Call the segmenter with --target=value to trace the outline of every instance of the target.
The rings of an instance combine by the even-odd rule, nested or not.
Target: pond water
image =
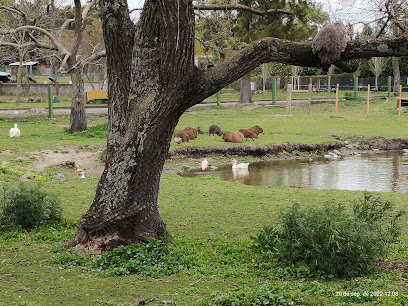
[[[250,163],[248,170],[232,170],[231,165],[226,165],[213,170],[205,171],[198,170],[181,172],[180,175],[185,177],[212,176],[228,181],[237,182],[249,185],[276,186],[293,186],[318,189],[338,189],[347,190],[380,191],[408,192],[408,154],[401,151],[388,151],[388,152],[343,156],[333,159],[329,159],[321,157],[310,160],[306,159],[263,161]]]

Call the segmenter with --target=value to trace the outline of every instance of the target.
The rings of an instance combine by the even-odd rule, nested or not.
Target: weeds
[[[60,202],[55,196],[49,194],[41,188],[40,184],[31,184],[19,183],[18,185],[12,186],[4,186],[0,204],[0,229],[9,231],[18,228],[29,230],[47,223],[60,222],[62,210]]]

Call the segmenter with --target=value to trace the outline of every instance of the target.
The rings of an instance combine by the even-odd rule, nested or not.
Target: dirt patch
[[[102,151],[102,147],[93,147],[88,151],[83,151],[75,146],[60,146],[54,150],[48,149],[44,149],[40,151],[33,152],[30,154],[36,158],[34,170],[42,171],[49,167],[54,167],[58,166],[75,170],[76,168],[80,168],[88,174],[95,176],[99,176],[103,173],[104,165],[99,158]]]
[[[404,272],[408,272],[408,262],[379,262],[376,266],[381,270],[400,270]]]

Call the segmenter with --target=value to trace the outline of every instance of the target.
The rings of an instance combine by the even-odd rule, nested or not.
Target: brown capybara
[[[175,131],[173,137],[173,138],[177,138],[176,137],[182,140],[182,142],[189,142],[190,139],[189,134],[184,131]]]
[[[258,139],[258,135],[247,129],[240,129],[239,132],[241,132],[244,136],[247,141],[249,137],[250,138],[254,141],[254,139]]]
[[[232,132],[224,132],[222,136],[222,139],[226,142],[242,143],[244,139],[244,135],[240,132],[239,131],[236,131]]]
[[[263,133],[263,129],[257,125],[250,128],[248,128],[246,129],[256,134],[256,135],[260,135],[258,134]]]
[[[184,127],[183,131],[188,133],[190,138],[190,140],[197,138],[198,133],[197,129],[192,126],[189,126],[185,128]]]
[[[220,127],[216,125],[211,125],[209,128],[209,135],[213,135],[214,137],[214,133],[215,134],[219,136],[222,136],[223,133]]]
[[[188,130],[184,131],[183,129],[183,132],[187,134],[190,140],[192,140],[196,138],[196,134],[195,134],[194,130]]]

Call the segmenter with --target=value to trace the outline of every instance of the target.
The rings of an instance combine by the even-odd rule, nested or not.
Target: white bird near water
[[[17,124],[14,124],[14,128],[10,128],[9,132],[9,136],[13,138],[17,138],[20,137],[21,134],[20,129],[19,129]]]
[[[85,176],[85,172],[81,169],[76,169],[76,173],[80,173],[80,177],[81,179],[85,179],[86,177]]]
[[[249,163],[237,163],[237,160],[234,159],[232,162],[232,169],[235,170],[244,169],[248,169]]]

